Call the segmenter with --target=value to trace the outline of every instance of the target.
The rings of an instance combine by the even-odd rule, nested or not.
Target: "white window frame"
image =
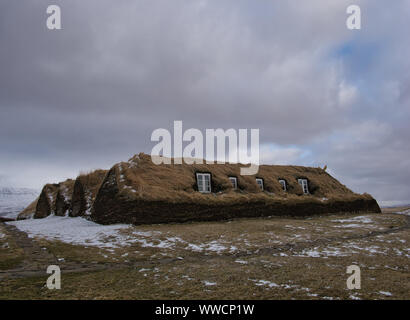
[[[211,174],[209,173],[196,173],[197,180],[197,184],[198,190],[200,193],[211,193]],[[204,177],[208,177],[208,185],[207,187],[206,178]],[[201,181],[201,185],[200,183]],[[200,177],[202,178],[199,178]]]
[[[263,192],[264,190],[264,182],[262,178],[256,178],[256,182],[259,187],[260,187]],[[259,182],[261,183],[258,183]]]
[[[237,181],[237,177],[229,177],[229,179],[232,185],[233,189],[237,189],[238,187]]]
[[[298,179],[298,182],[299,184],[302,188],[303,193],[305,194],[309,194],[308,184],[308,180],[306,179]]]
[[[279,179],[279,183],[281,184],[283,191],[285,191],[286,193],[287,189],[287,185],[286,180],[282,179]]]

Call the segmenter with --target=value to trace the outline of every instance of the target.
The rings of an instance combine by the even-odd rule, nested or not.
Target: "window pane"
[[[201,192],[211,192],[211,179],[210,174],[201,173],[197,173],[197,177],[198,191]]]
[[[202,192],[204,191],[203,176],[202,174],[197,174],[197,175],[198,191]]]
[[[308,191],[308,185],[307,180],[304,180],[303,183],[304,189],[304,193],[306,193],[307,195]]]
[[[308,194],[309,193],[308,188],[308,183],[307,179],[298,179],[298,182],[301,186],[304,194]]]
[[[229,178],[232,185],[232,187],[236,189],[237,187],[237,179],[234,177],[230,177],[232,178]]]
[[[210,184],[209,177],[210,176],[206,175],[203,177],[205,178],[204,183],[204,187],[206,191],[210,191]]]
[[[256,181],[259,186],[261,189],[262,191],[263,189],[263,180],[261,179],[257,179]]]
[[[285,180],[279,180],[279,181],[282,186],[282,188],[285,192],[286,190],[286,184]]]

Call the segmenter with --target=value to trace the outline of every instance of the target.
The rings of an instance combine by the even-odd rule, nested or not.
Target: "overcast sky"
[[[410,200],[410,45],[409,36],[410,2],[405,0],[386,1],[364,0],[308,0],[247,0],[184,0],[62,0],[1,0],[0,5],[0,186],[39,187],[48,182],[57,182],[91,169],[107,168],[140,152],[150,153],[155,143],[150,141],[152,131],[160,127],[172,130],[173,120],[183,120],[184,128],[260,128],[261,159],[266,163],[328,166],[330,173],[356,192],[369,192],[379,200]],[[46,28],[46,7],[51,4],[61,5],[63,30],[51,31]],[[360,5],[362,12],[362,30],[346,29],[346,7],[353,3]]]

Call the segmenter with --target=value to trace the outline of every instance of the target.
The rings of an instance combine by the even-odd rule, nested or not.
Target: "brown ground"
[[[387,209],[383,214],[317,216],[307,219],[281,218],[240,219],[226,222],[208,222],[130,227],[124,231],[124,235],[137,239],[135,243],[115,249],[87,247],[42,239],[32,239],[11,225],[0,224],[0,299],[7,299],[183,299],[410,299],[409,242],[410,217],[393,213],[402,209]],[[53,291],[44,287],[47,278],[46,269],[49,264],[58,264],[62,270],[62,289]],[[362,273],[362,289],[349,291],[346,286],[346,267],[352,264],[359,265]]]

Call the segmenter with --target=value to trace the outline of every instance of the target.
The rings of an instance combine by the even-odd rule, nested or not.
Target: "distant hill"
[[[402,200],[400,201],[378,201],[380,205],[380,207],[385,208],[392,208],[401,207],[405,207],[409,206],[410,208],[410,200]]]
[[[0,217],[11,218],[16,218],[19,212],[20,212],[32,202],[39,195],[39,191],[34,189],[26,188],[0,187]]]
[[[22,188],[4,187],[0,187],[0,195],[25,195],[30,194],[30,195],[34,194],[37,195],[39,191],[35,189],[27,188]]]

